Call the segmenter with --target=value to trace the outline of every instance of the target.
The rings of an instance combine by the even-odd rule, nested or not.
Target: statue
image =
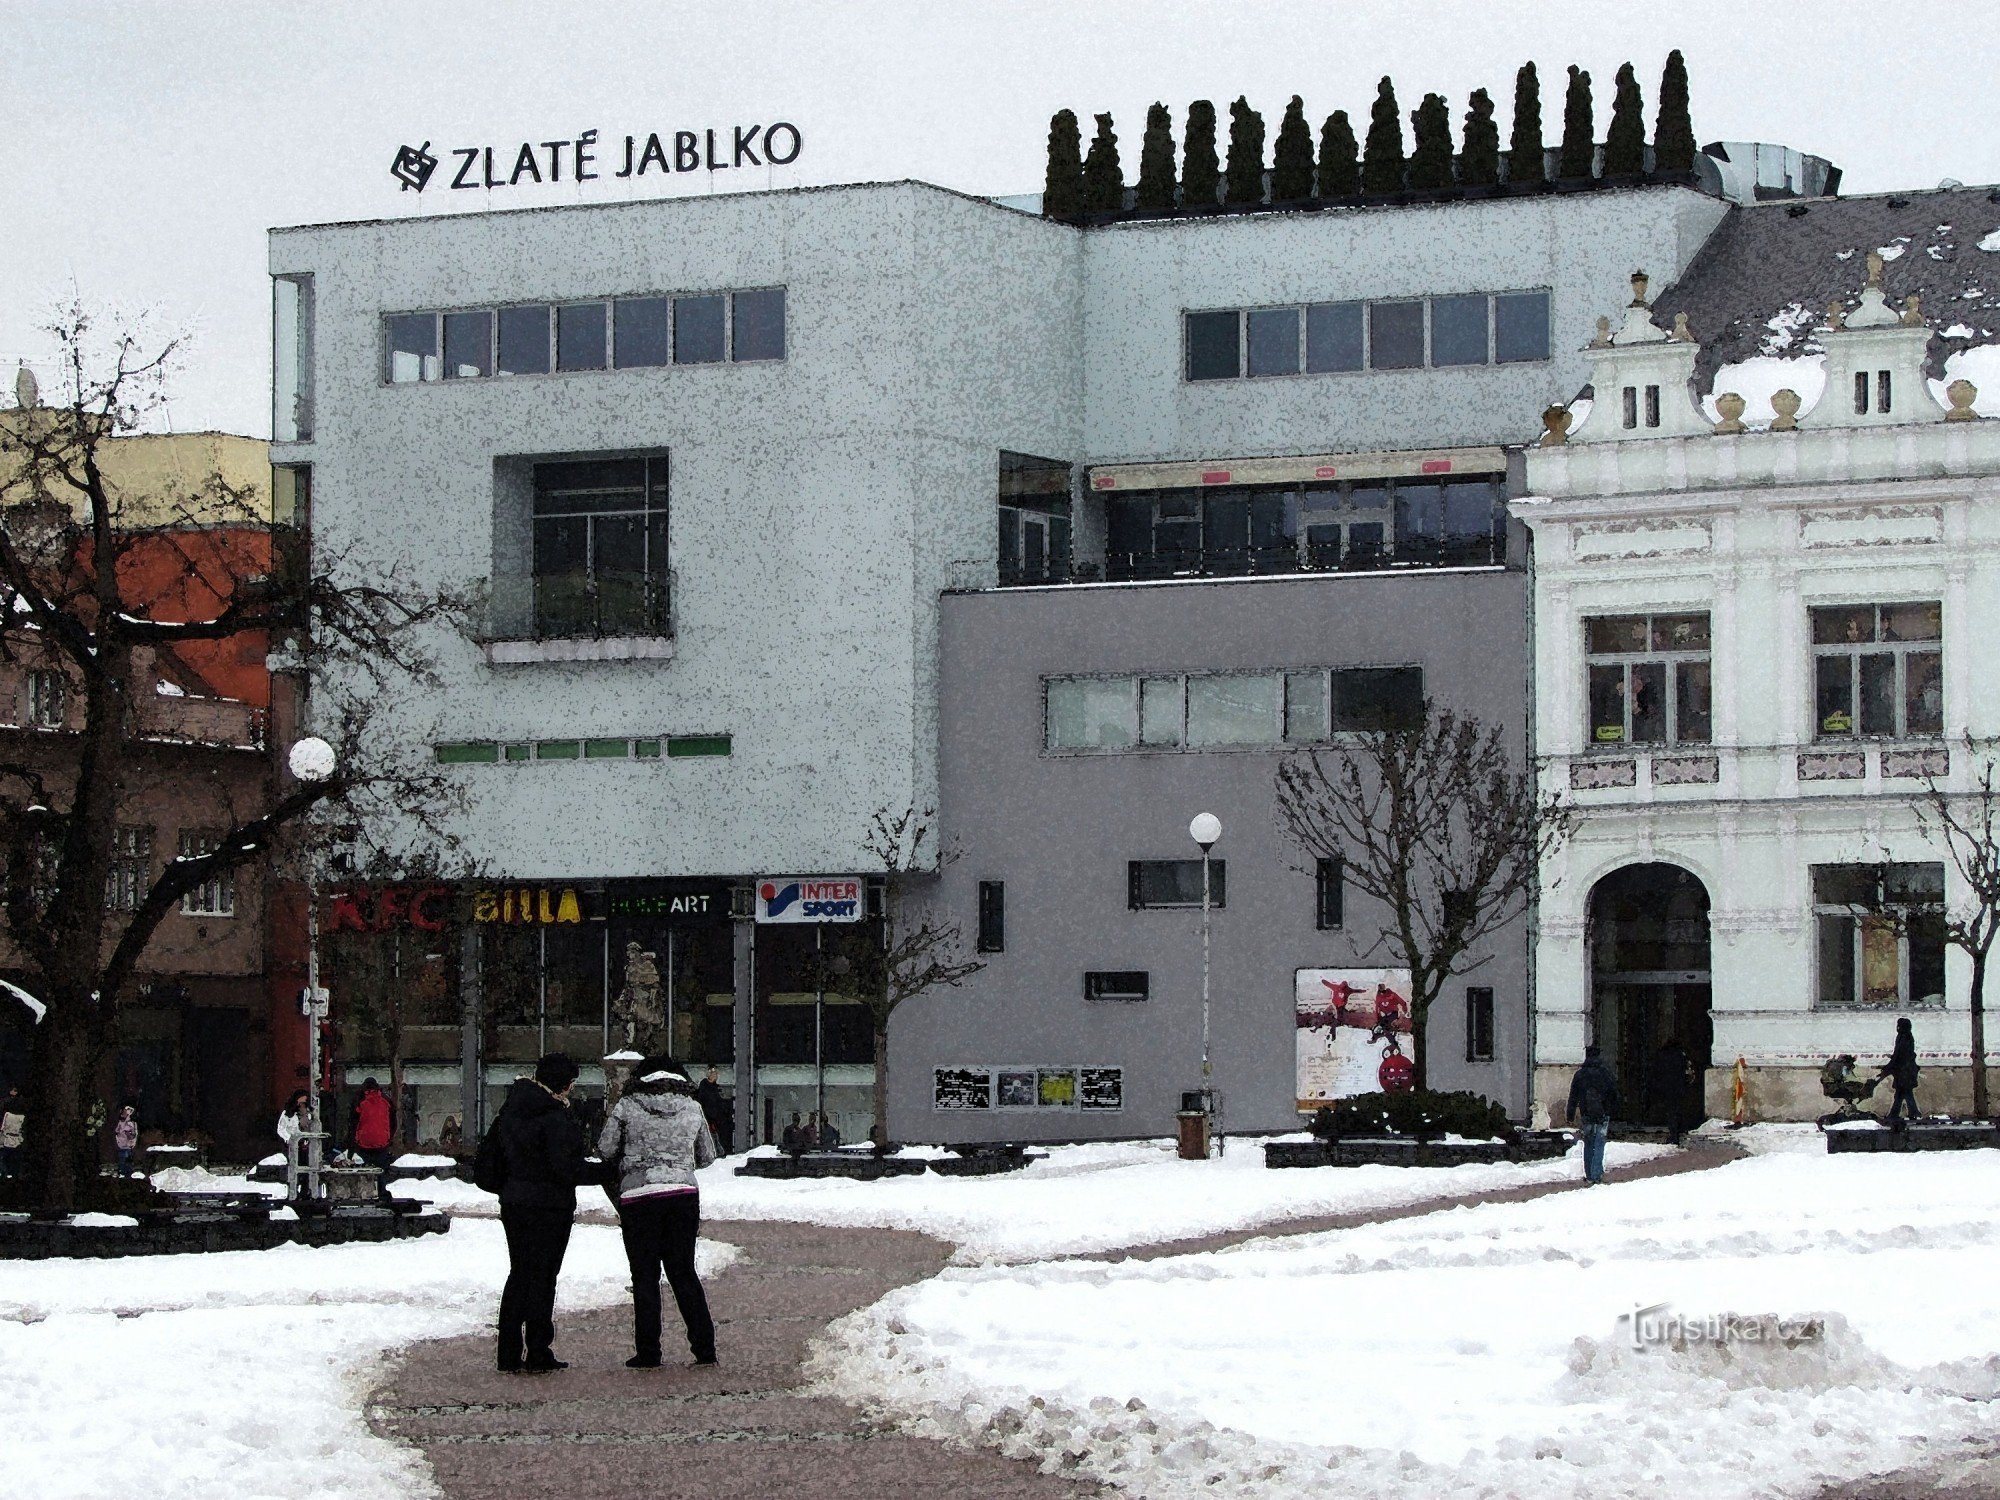
[[[614,1003],[615,1014],[622,1023],[624,1046],[645,1052],[655,1042],[667,1023],[662,1003],[661,976],[655,953],[641,949],[635,940],[626,943],[623,985]]]

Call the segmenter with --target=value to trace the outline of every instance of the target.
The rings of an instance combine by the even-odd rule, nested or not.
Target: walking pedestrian
[[[1582,1118],[1585,1178],[1594,1186],[1603,1182],[1605,1148],[1610,1122],[1619,1102],[1616,1077],[1601,1058],[1599,1046],[1586,1047],[1585,1061],[1573,1078],[1567,1106],[1567,1119],[1571,1124]]]
[[[574,1216],[576,1186],[592,1179],[593,1169],[586,1161],[586,1138],[567,1101],[579,1069],[567,1055],[552,1052],[538,1061],[533,1078],[517,1079],[480,1148],[474,1171],[477,1185],[498,1193],[510,1267],[499,1305],[497,1365],[501,1371],[539,1373],[568,1367],[554,1356],[553,1303]]]
[[[9,1087],[4,1103],[0,1103],[0,1175],[10,1179],[19,1175],[19,1161],[25,1133],[25,1108],[17,1087]]]
[[[723,1128],[725,1101],[720,1088],[717,1067],[711,1063],[695,1091],[695,1098],[700,1106],[713,1138],[718,1144],[718,1149],[726,1148],[728,1138]]]
[[[632,1277],[635,1354],[626,1363],[629,1368],[653,1368],[661,1365],[661,1272],[672,1290],[696,1367],[716,1364],[715,1330],[694,1262],[701,1208],[695,1172],[717,1159],[712,1136],[685,1072],[666,1060],[650,1059],[638,1066],[636,1080],[612,1109],[597,1142],[600,1157],[616,1167],[616,1196],[623,1240]]]
[[[1890,1059],[1876,1076],[1891,1078],[1894,1094],[1888,1117],[1892,1128],[1904,1128],[1903,1111],[1907,1104],[1907,1122],[1914,1122],[1920,1118],[1914,1094],[1920,1072],[1911,1021],[1907,1017],[1897,1019],[1896,1037]]]
[[[131,1175],[133,1156],[138,1143],[139,1129],[136,1118],[136,1107],[128,1103],[123,1106],[113,1128],[112,1136],[116,1162],[116,1175],[122,1179]]]

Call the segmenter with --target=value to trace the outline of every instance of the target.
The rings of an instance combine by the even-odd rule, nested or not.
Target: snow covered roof
[[[1868,252],[1878,251],[1888,264],[1886,281],[1894,305],[1911,293],[1920,297],[1922,318],[1933,330],[1927,364],[1929,375],[1942,378],[1946,358],[1970,346],[2000,342],[2000,188],[1969,187],[1857,197],[1781,201],[1733,207],[1676,284],[1655,300],[1655,316],[1664,324],[1683,311],[1701,348],[1695,379],[1705,390],[1719,367],[1762,357],[1796,357],[1823,352],[1817,335],[1835,298],[1850,312],[1859,303]]]

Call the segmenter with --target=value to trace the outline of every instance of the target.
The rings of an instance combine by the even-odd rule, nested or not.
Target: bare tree
[[[1931,840],[1941,846],[1960,880],[1962,894],[1956,902],[1947,897],[1940,915],[1944,941],[1966,953],[1971,963],[1969,1006],[1973,1115],[1983,1120],[1989,1113],[1983,996],[1988,960],[2000,928],[2000,789],[1995,786],[1999,745],[1967,738],[1961,743],[1972,764],[1971,791],[1954,794],[1934,776],[1927,779],[1917,809],[1920,825]]]
[[[126,494],[106,478],[110,445],[143,426],[163,405],[178,342],[147,352],[130,330],[100,338],[86,310],[73,304],[50,326],[61,364],[58,400],[40,405],[24,380],[22,409],[0,421],[0,660],[46,664],[76,697],[60,756],[0,752],[0,908],[32,993],[46,1009],[36,1027],[27,1091],[26,1192],[52,1209],[71,1208],[89,1164],[84,1123],[116,1012],[160,923],[190,893],[234,870],[322,837],[330,808],[350,822],[393,809],[449,807],[449,790],[430,772],[402,767],[367,735],[371,702],[390,680],[430,680],[423,628],[463,624],[464,600],[414,595],[391,580],[356,575],[281,530],[251,563],[200,540],[202,527],[271,525],[255,494],[217,473],[146,495]],[[171,859],[125,909],[107,909],[117,830],[150,756],[143,692],[157,655],[196,643],[275,642],[302,666],[334,668],[312,706],[313,727],[337,752],[330,776],[296,781],[275,765],[256,793],[238,797],[208,851]],[[158,569],[126,566],[146,548],[178,562],[181,601],[208,599],[212,608],[156,610],[139,576],[157,582]]]
[[[1476,970],[1491,956],[1478,952],[1487,939],[1522,914],[1537,892],[1541,866],[1568,837],[1573,815],[1556,795],[1540,793],[1533,770],[1516,767],[1500,731],[1427,702],[1420,723],[1355,733],[1330,748],[1295,752],[1282,762],[1276,776],[1277,821],[1282,834],[1311,859],[1337,861],[1347,884],[1371,900],[1381,915],[1377,943],[1410,971],[1416,1088],[1427,1088],[1427,1013],[1449,979]]]
[[[883,914],[879,934],[865,929],[836,945],[828,960],[842,970],[833,983],[858,995],[869,1008],[873,1027],[873,1135],[878,1147],[887,1145],[888,1030],[892,1014],[907,1000],[940,988],[955,988],[986,966],[981,961],[963,958],[963,937],[958,923],[941,918],[930,904],[942,872],[956,857],[935,841],[936,812],[911,808],[893,813],[885,807],[874,814],[862,844],[884,884]]]

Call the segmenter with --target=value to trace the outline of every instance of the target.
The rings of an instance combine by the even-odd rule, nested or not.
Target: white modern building
[[[1812,1118],[1827,1111],[1818,1070],[1840,1053],[1880,1066],[1900,1015],[1912,1018],[1925,1071],[1918,1099],[1932,1111],[1968,1102],[1968,959],[1944,945],[1938,913],[1967,894],[1945,847],[1925,831],[1918,812],[1929,787],[1964,795],[1982,762],[1967,742],[2000,734],[2000,701],[1987,649],[2000,627],[2000,425],[1975,417],[1973,387],[1931,379],[1932,319],[1955,315],[1905,298],[1879,256],[1849,246],[1830,266],[1802,256],[1801,278],[1843,278],[1832,312],[1799,319],[1817,352],[1789,365],[1791,389],[1741,385],[1767,365],[1724,367],[1704,412],[1694,392],[1699,351],[1686,309],[1714,328],[1750,312],[1743,277],[1785,287],[1788,263],[1706,265],[1681,292],[1681,316],[1647,306],[1643,290],[1587,347],[1595,400],[1565,442],[1559,421],[1527,458],[1527,492],[1512,508],[1534,533],[1534,714],[1548,788],[1572,799],[1580,815],[1573,838],[1548,867],[1536,949],[1536,1100],[1560,1115],[1571,1071],[1593,1041],[1619,1069],[1633,1118],[1665,1118],[1658,1050],[1675,1041],[1701,1070],[1707,1114],[1728,1118],[1740,1058],[1751,1118]],[[1782,220],[1761,227],[1783,244]]]

